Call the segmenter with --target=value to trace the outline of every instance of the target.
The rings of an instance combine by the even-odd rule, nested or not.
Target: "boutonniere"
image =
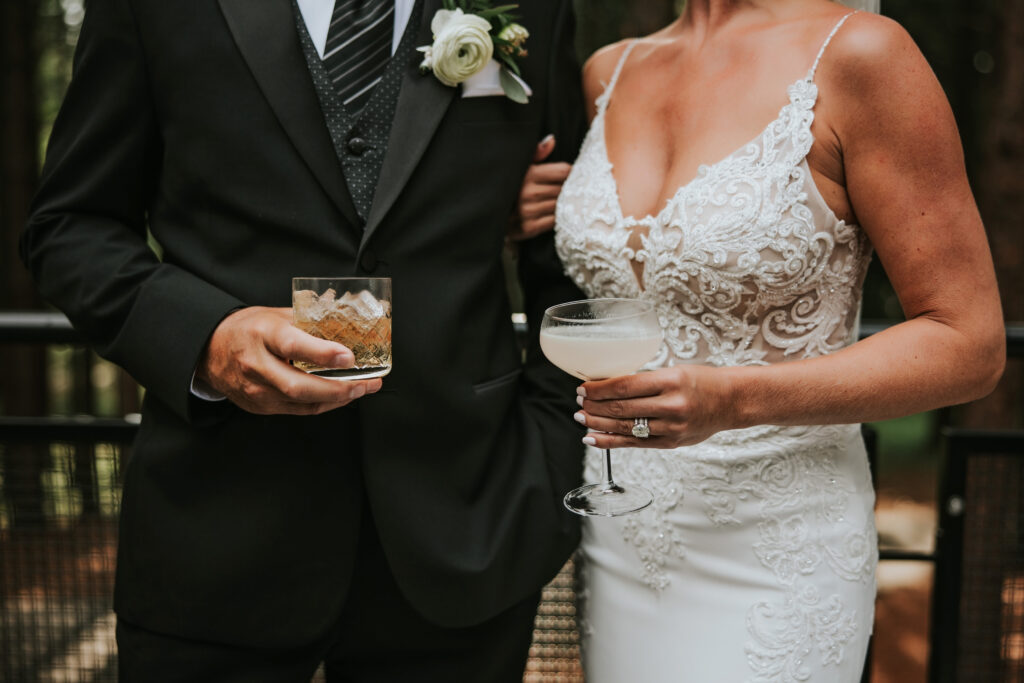
[[[492,7],[491,0],[444,0],[444,8],[436,12],[431,23],[433,44],[417,48],[425,55],[420,67],[423,72],[431,71],[440,82],[449,87],[455,87],[481,71],[493,59],[500,63],[500,85],[506,96],[516,102],[525,104],[528,100],[527,87],[521,79],[517,60],[528,55],[523,46],[530,34],[525,27],[515,22],[515,17],[510,12],[519,6],[511,4]]]

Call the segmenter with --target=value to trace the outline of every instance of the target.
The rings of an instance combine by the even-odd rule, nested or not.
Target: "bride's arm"
[[[715,368],[699,366],[680,366],[634,376],[585,384],[584,418],[591,429],[628,434],[635,416],[650,416],[652,437],[644,442],[627,436],[592,434],[587,438],[600,447],[639,445],[661,448],[695,443],[718,431],[761,424],[807,424],[852,423],[887,419],[978,399],[993,390],[1005,363],[1005,334],[993,266],[984,229],[967,180],[957,127],[940,85],[912,40],[895,24],[881,17],[862,17],[836,36],[816,79],[824,98],[831,98],[827,125],[839,150],[850,205],[870,239],[898,295],[907,320],[829,356],[756,367]]]

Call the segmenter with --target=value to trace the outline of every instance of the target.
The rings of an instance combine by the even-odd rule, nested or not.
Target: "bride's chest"
[[[636,270],[641,265],[646,278],[668,270],[696,275],[714,272],[735,279],[759,280],[768,287],[808,269],[816,269],[837,250],[855,239],[854,229],[838,220],[825,220],[806,204],[808,167],[804,163],[790,168],[770,168],[779,162],[765,161],[757,144],[751,144],[714,166],[702,166],[694,180],[677,191],[658,214],[637,218],[623,215],[610,165],[592,148],[580,156],[558,203],[557,241],[564,260],[603,268]]]

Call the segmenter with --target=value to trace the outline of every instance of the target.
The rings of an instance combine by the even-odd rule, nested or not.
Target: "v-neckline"
[[[630,227],[637,225],[660,222],[664,214],[669,211],[681,195],[709,173],[708,172],[730,160],[749,146],[764,138],[769,129],[784,117],[788,110],[796,104],[791,93],[792,89],[802,83],[813,84],[813,80],[806,76],[792,83],[787,90],[789,94],[789,101],[781,107],[778,116],[763,127],[758,134],[725,156],[711,164],[699,164],[695,176],[677,188],[675,192],[667,198],[663,207],[656,213],[643,216],[625,215],[622,205],[618,182],[614,174],[614,165],[610,159],[607,142],[606,113],[611,100],[607,101],[597,114],[600,119],[599,138],[603,159],[612,185],[614,206],[620,225],[626,224]]]

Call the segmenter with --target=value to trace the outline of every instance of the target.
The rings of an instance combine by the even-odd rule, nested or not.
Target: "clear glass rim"
[[[392,277],[357,276],[340,276],[336,277],[330,276],[300,276],[298,277],[291,277],[293,284],[297,281],[384,281],[390,281]]]
[[[654,310],[654,304],[647,300],[631,298],[593,298],[560,303],[546,309],[544,314],[549,320],[576,325],[603,324],[612,321],[620,321],[638,317],[648,314]],[[596,304],[609,304],[620,303],[641,306],[643,309],[620,315],[612,315],[594,319],[565,317],[554,312],[558,309],[565,309],[576,306]]]

